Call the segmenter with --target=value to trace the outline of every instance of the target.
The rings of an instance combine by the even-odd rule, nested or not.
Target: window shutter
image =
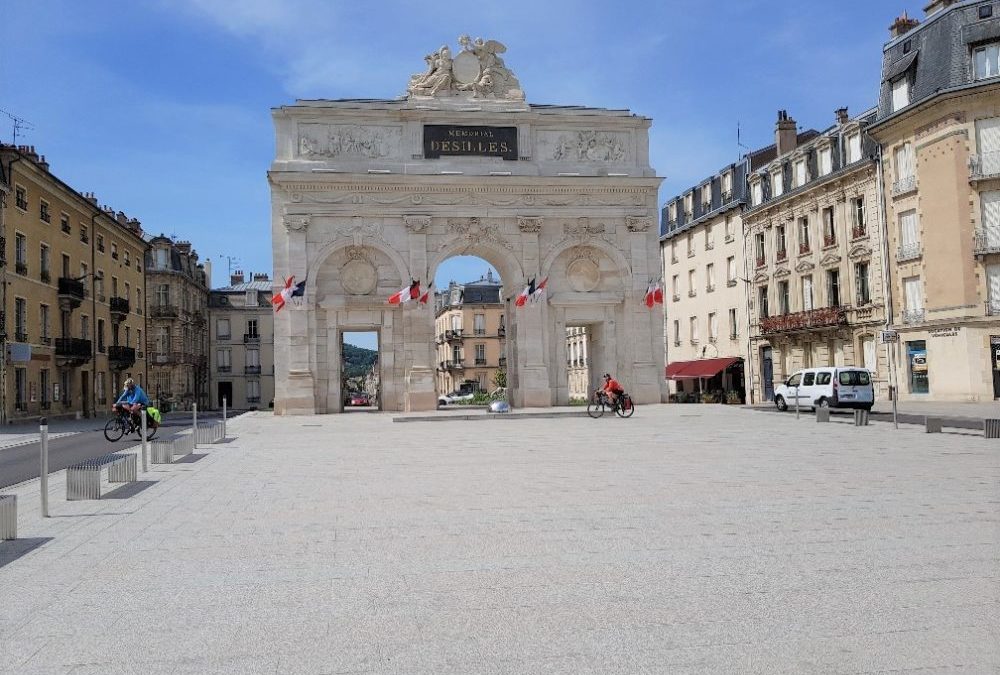
[[[991,175],[1000,172],[1000,118],[983,119],[976,122],[978,142],[978,149],[982,165],[981,169],[984,175]]]
[[[1000,246],[1000,191],[981,192],[983,230],[985,233],[987,246]]]
[[[988,295],[989,304],[991,308],[1000,308],[1000,264],[987,265]]]
[[[917,222],[916,212],[911,210],[901,214],[900,220],[901,228],[901,243],[903,246],[914,245],[918,244],[917,226]]]

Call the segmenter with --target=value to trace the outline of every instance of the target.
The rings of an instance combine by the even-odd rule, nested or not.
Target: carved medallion
[[[367,260],[363,258],[350,259],[342,268],[340,276],[342,285],[347,292],[353,295],[368,295],[375,290],[377,283],[377,273],[375,267]]]
[[[567,266],[567,278],[571,287],[574,290],[580,292],[589,292],[594,290],[600,284],[600,270],[599,266],[595,261],[588,257],[582,257],[574,260]]]

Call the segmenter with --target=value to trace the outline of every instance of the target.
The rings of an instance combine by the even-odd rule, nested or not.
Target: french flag
[[[272,297],[272,304],[275,308],[275,312],[279,312],[283,308],[290,299],[295,290],[293,286],[294,276],[293,276],[286,279],[284,288]]]
[[[405,304],[412,300],[420,298],[420,281],[412,280],[410,284],[404,287],[399,291],[388,298],[388,303],[394,305]]]
[[[656,281],[654,282],[650,282],[644,297],[644,302],[648,309],[652,309],[655,304],[663,304],[663,293],[661,281]]]
[[[515,301],[515,307],[523,307],[534,294],[536,289],[535,284],[535,279],[532,278],[522,292],[517,297]]]
[[[548,278],[546,276],[536,287],[531,295],[531,299],[532,303],[537,302],[542,296],[545,292]]]
[[[433,285],[433,280],[428,286],[424,293],[420,296],[419,301],[422,304],[428,304],[429,299]]]

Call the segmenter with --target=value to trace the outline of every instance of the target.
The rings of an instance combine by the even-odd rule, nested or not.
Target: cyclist
[[[613,409],[619,396],[623,394],[624,391],[619,382],[613,378],[608,372],[604,376],[604,385],[598,392],[604,391],[603,392],[608,395],[612,408]]]
[[[150,403],[148,397],[141,387],[137,385],[132,378],[126,378],[124,385],[124,390],[112,407],[115,412],[129,413],[132,423],[134,429],[139,429],[141,422],[139,415]]]

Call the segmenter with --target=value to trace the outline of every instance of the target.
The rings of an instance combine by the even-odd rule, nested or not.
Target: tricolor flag
[[[657,281],[651,281],[648,286],[644,298],[644,302],[647,307],[651,309],[653,308],[655,304],[663,304],[663,292],[661,283],[658,279]]]
[[[387,302],[390,304],[404,304],[412,300],[420,298],[420,285],[419,281],[411,280],[411,284],[404,286],[401,290],[389,297]]]
[[[286,279],[284,288],[272,297],[272,304],[275,308],[276,313],[284,307],[291,297],[294,291],[293,285],[294,277],[293,276]]]
[[[516,307],[523,307],[531,296],[532,297],[536,290],[534,277],[532,278],[524,289],[517,297],[515,301]]]
[[[657,304],[663,304],[664,302],[663,284],[662,279],[656,283],[654,291],[654,302]]]
[[[306,281],[307,280],[303,280],[295,285],[290,295],[296,305],[300,305],[304,296]]]
[[[546,288],[547,282],[547,277],[545,277],[537,286],[531,296],[532,303],[537,302],[541,297],[544,293]]]
[[[422,304],[427,304],[430,296],[433,285],[433,280],[428,286],[425,292],[420,296],[419,301]]]

